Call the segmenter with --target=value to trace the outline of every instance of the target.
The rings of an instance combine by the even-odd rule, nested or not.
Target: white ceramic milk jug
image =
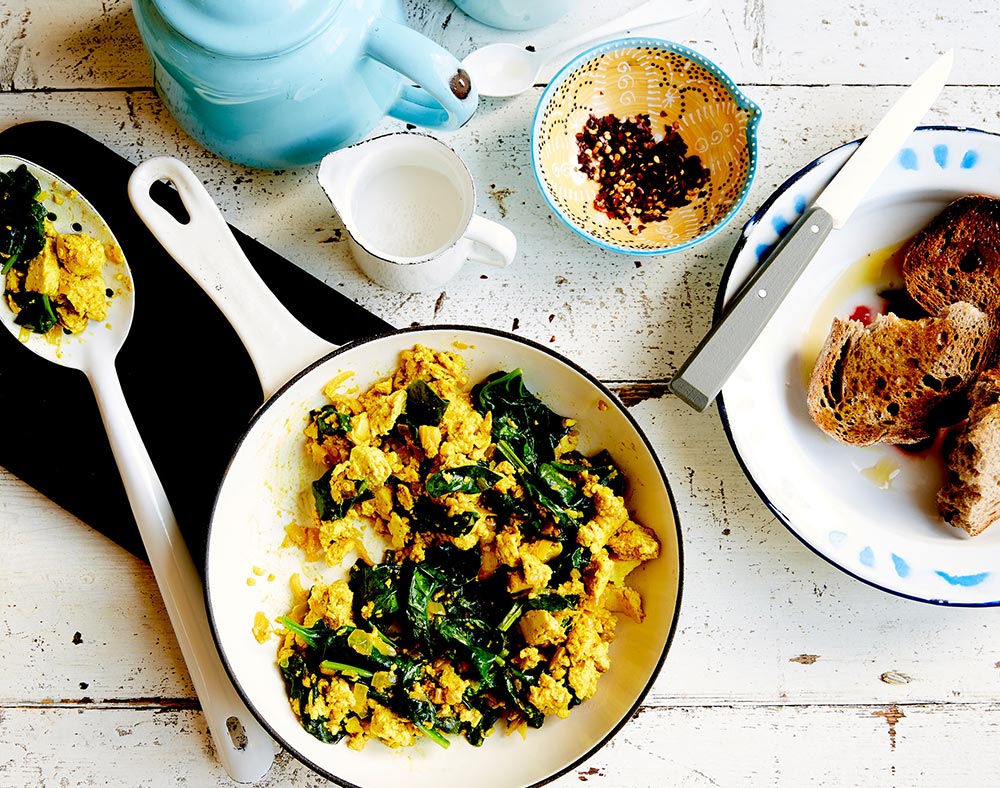
[[[318,178],[349,233],[349,242],[356,264],[370,279],[387,288],[403,292],[415,292],[438,288],[455,275],[468,259],[500,267],[510,264],[516,252],[516,239],[508,228],[476,215],[474,179],[461,158],[448,146],[429,135],[401,132],[373,138],[327,155],[321,162]]]

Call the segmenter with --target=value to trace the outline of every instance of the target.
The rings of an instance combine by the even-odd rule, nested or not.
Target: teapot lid
[[[212,52],[235,57],[264,57],[282,52],[306,40],[325,26],[341,5],[342,0],[207,0],[152,0],[155,6],[165,20],[183,36],[198,45]]]

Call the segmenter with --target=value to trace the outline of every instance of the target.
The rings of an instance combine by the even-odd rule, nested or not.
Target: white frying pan
[[[183,163],[169,157],[141,163],[130,180],[129,194],[136,211],[166,249],[220,306],[247,346],[268,397],[237,446],[218,493],[208,536],[206,575],[207,606],[220,653],[234,683],[252,711],[271,734],[305,764],[342,785],[464,788],[473,774],[479,787],[536,785],[560,775],[596,751],[631,717],[656,677],[676,628],[681,586],[681,543],[674,501],[660,464],[637,424],[610,391],[576,365],[540,345],[493,330],[460,326],[409,329],[339,347],[328,344],[296,321],[253,271],[209,194]],[[292,712],[276,663],[276,638],[258,644],[251,630],[257,611],[273,620],[291,608],[290,576],[298,572],[307,587],[315,577],[330,579],[347,574],[343,569],[306,564],[297,548],[280,548],[288,523],[307,521],[311,497],[303,495],[319,471],[304,455],[302,433],[310,409],[323,403],[322,386],[343,371],[353,372],[352,383],[363,389],[395,369],[400,351],[419,343],[441,349],[460,349],[474,383],[497,369],[522,368],[527,385],[556,412],[578,419],[582,451],[609,450],[628,480],[627,501],[637,520],[655,531],[662,545],[661,557],[636,572],[634,584],[643,596],[648,618],[640,626],[622,616],[611,652],[611,669],[602,677],[596,697],[574,709],[567,720],[550,718],[540,730],[529,730],[526,738],[497,731],[478,749],[457,737],[447,750],[424,738],[415,747],[392,750],[374,741],[361,753],[319,741],[305,731]],[[160,179],[174,184],[191,220],[183,225],[150,198],[150,186]]]

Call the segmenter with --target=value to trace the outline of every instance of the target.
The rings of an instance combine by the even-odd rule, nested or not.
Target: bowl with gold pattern
[[[607,42],[585,52],[565,66],[545,89],[532,124],[531,143],[532,165],[542,193],[552,211],[572,229],[602,248],[632,255],[658,255],[685,249],[713,235],[735,215],[747,196],[757,169],[757,132],[761,111],[719,67],[692,49],[661,39],[634,37]]]

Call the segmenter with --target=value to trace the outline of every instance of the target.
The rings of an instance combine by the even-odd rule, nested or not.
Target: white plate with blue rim
[[[949,127],[922,127],[915,130],[843,228],[833,232],[723,389],[719,401],[720,414],[735,454],[760,497],[790,531],[817,554],[859,580],[899,596],[930,603],[960,606],[1000,606],[1000,522],[974,538],[945,522],[938,513],[934,497],[946,477],[940,450],[930,447],[920,452],[884,445],[861,447],[844,445],[816,428],[806,410],[806,387],[809,374],[835,315],[843,318],[884,308],[883,292],[899,284],[898,261],[905,243],[953,199],[970,194],[1000,195],[1000,135],[972,129]],[[715,316],[861,143],[855,140],[824,154],[784,182],[745,226],[724,273]]]

